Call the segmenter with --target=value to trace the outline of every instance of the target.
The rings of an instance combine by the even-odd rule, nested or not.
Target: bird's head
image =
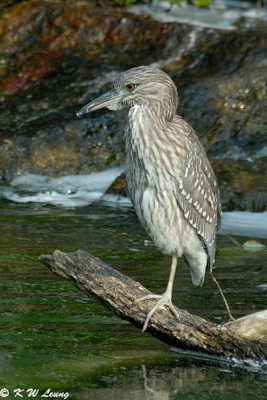
[[[174,117],[178,104],[177,90],[175,84],[167,74],[161,70],[153,67],[141,66],[126,71],[126,72],[119,74],[113,83],[113,89],[92,101],[83,107],[77,114],[78,118],[89,112],[105,107],[111,110],[118,110],[127,107],[138,105],[156,109],[160,114],[160,116],[170,120]]]

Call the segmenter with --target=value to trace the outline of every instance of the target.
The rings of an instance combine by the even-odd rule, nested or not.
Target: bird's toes
[[[138,303],[144,301],[152,299],[157,299],[162,297],[161,295],[149,294],[151,295],[147,295],[142,297],[135,300],[134,303]]]
[[[142,329],[142,333],[143,331],[144,333],[147,328],[149,322],[151,318],[156,311],[158,309],[161,304],[160,303],[160,299],[155,305],[149,312],[147,315],[145,322]]]
[[[170,298],[163,295],[164,296],[157,296],[158,299],[158,297],[160,298],[149,312],[147,315],[145,322],[143,326],[142,332],[146,332],[145,331],[147,328],[149,322],[154,313],[156,312],[158,308],[162,307],[167,306],[169,307],[171,311],[178,320],[179,318],[179,314],[176,309],[173,305],[171,300]]]
[[[179,319],[179,314],[175,307],[175,305],[174,307],[171,301],[170,304],[168,304],[169,307],[172,312],[176,318],[177,319]]]

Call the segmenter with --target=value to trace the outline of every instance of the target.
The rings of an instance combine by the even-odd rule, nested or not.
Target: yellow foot
[[[145,322],[143,326],[142,332],[146,332],[145,331],[151,318],[157,309],[166,305],[168,306],[176,318],[179,319],[179,314],[176,309],[173,305],[170,297],[168,294],[164,293],[163,295],[155,295],[153,294],[142,297],[136,300],[135,303],[136,303],[147,300],[154,299],[159,299],[147,315]]]

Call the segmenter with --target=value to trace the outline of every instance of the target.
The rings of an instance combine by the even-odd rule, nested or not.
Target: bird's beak
[[[80,117],[87,113],[100,109],[105,107],[111,110],[117,110],[119,107],[119,102],[122,96],[122,94],[113,90],[111,90],[92,101],[86,105],[77,113],[77,117]]]

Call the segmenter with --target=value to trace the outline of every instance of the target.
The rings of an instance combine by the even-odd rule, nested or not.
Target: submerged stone
[[[256,251],[263,250],[265,247],[265,245],[255,240],[247,240],[243,245],[244,249],[250,251]]]

